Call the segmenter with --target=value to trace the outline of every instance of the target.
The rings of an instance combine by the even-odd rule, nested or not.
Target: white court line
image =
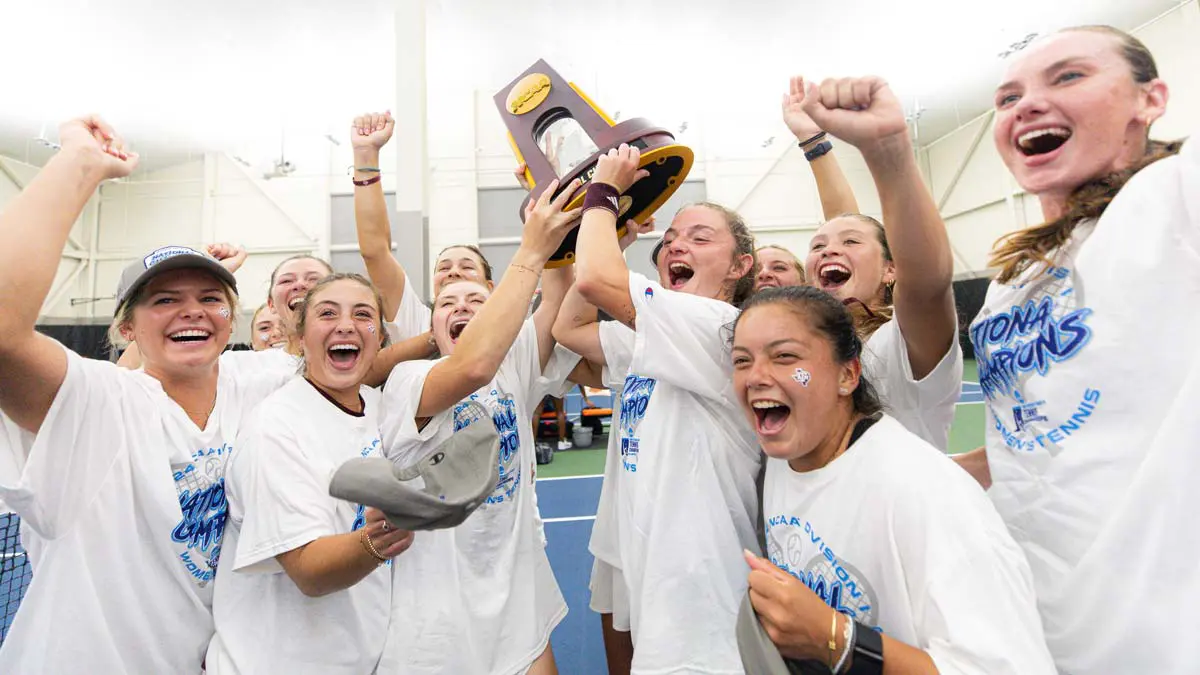
[[[0,559],[9,559],[26,556],[26,553],[22,551],[23,552],[16,552],[8,553],[10,552],[0,553]]]
[[[573,522],[584,521],[590,521],[595,520],[596,516],[592,515],[590,516],[583,516],[565,517],[544,519],[543,522],[546,523]]]
[[[973,384],[971,385],[979,386],[979,384],[978,382],[968,381],[963,381],[963,384]]]
[[[593,475],[567,476],[545,477],[540,477],[536,478],[535,482],[568,480],[585,479],[603,478],[603,474],[597,474]]]

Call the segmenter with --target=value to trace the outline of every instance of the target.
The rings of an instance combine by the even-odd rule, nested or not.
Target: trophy
[[[624,143],[640,149],[640,168],[650,172],[620,196],[617,223],[619,236],[624,234],[627,220],[638,222],[651,215],[678,189],[690,170],[693,160],[693,150],[675,143],[673,134],[640,117],[616,123],[574,84],[566,81],[543,60],[538,61],[493,97],[509,132],[509,139],[518,161],[525,164],[530,193],[522,203],[519,216],[523,219],[526,205],[539,197],[553,179],[559,179],[557,198],[577,177],[583,182],[568,203],[566,209],[580,207],[601,155]],[[547,267],[558,267],[574,263],[578,227],[568,233],[559,249],[548,261]]]

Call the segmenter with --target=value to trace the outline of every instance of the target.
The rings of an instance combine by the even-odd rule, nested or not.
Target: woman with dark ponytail
[[[768,459],[761,487],[766,559],[745,552],[749,566],[749,605],[744,605],[738,635],[747,672],[763,672],[751,657],[771,644],[788,660],[821,662],[823,672],[901,673],[916,675],[981,673],[1023,675],[1055,673],[1041,630],[1028,563],[982,490],[939,451],[885,413],[862,368],[863,346],[851,315],[839,300],[811,286],[767,289],[750,298],[734,326],[732,353],[735,393]]]
[[[1000,270],[970,331],[988,409],[986,448],[961,460],[983,484],[1030,561],[1048,644],[1060,671],[1079,675],[1194,672],[1200,660],[1200,641],[1178,639],[1178,627],[1197,618],[1200,576],[1193,561],[1200,551],[1194,520],[1198,501],[1200,419],[1194,408],[1200,393],[1200,359],[1192,349],[1171,349],[1200,328],[1200,197],[1200,146],[1149,140],[1150,125],[1164,114],[1169,94],[1148,49],[1136,38],[1108,26],[1070,28],[1035,42],[1010,67],[995,95],[995,144],[1020,187],[1039,198],[1045,223],[1002,238],[993,253],[992,265]],[[1170,597],[1173,610],[1159,613],[1147,602]]]

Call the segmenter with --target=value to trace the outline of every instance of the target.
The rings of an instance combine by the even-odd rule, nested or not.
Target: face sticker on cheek
[[[802,386],[807,387],[811,379],[811,374],[806,370],[802,368],[796,368],[793,374],[792,378]]]
[[[260,341],[264,343],[267,343],[270,337],[270,333],[260,333],[259,336]]]
[[[228,320],[231,316],[231,310],[227,307],[223,306],[218,309],[218,314],[223,318]]]
[[[376,329],[375,324],[372,323],[367,325],[367,329],[370,333],[374,334],[376,333]]]

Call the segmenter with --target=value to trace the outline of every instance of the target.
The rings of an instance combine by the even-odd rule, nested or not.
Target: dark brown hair
[[[1147,139],[1145,153],[1130,166],[1120,171],[1093,179],[1076,188],[1068,198],[1064,215],[1054,220],[1001,237],[993,247],[989,265],[1001,269],[995,280],[1002,283],[1011,281],[1036,262],[1050,264],[1051,255],[1068,242],[1077,224],[1086,220],[1099,218],[1130,178],[1145,167],[1159,160],[1178,153],[1183,141],[1164,142]],[[1110,26],[1090,25],[1063,29],[1058,32],[1093,32],[1112,36],[1118,41],[1120,54],[1128,64],[1133,81],[1140,84],[1149,83],[1158,77],[1156,63],[1150,51],[1141,41],[1129,34]]]
[[[855,319],[841,302],[826,292],[811,286],[791,286],[763,289],[747,300],[732,327],[732,333],[736,334],[737,326],[742,318],[753,308],[768,305],[779,305],[791,311],[831,345],[835,361],[841,366],[855,360],[861,361],[863,342],[859,335]],[[872,415],[881,411],[884,407],[873,385],[868,381],[865,372],[860,372],[858,384],[852,395],[852,401],[855,412],[864,415]]]

